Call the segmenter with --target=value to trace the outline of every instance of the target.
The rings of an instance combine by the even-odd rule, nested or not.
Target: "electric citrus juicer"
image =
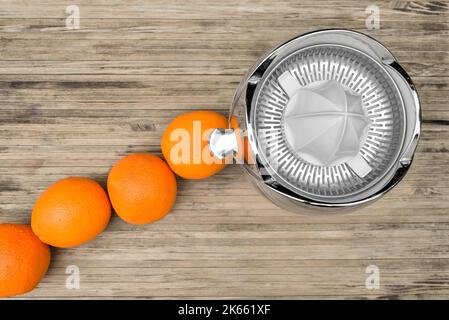
[[[338,211],[352,209],[365,205],[379,198],[391,189],[403,178],[410,167],[420,134],[420,105],[417,93],[410,78],[387,49],[377,41],[363,34],[347,30],[322,30],[299,36],[275,48],[265,56],[248,72],[236,91],[230,111],[228,129],[217,128],[212,133],[209,140],[210,149],[217,158],[240,154],[244,145],[240,132],[246,132],[248,148],[243,167],[263,194],[280,207],[293,211]],[[235,116],[242,130],[237,130],[232,123]]]

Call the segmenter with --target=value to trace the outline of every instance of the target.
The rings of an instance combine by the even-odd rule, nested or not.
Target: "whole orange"
[[[110,219],[111,211],[109,200],[103,188],[95,181],[89,178],[77,177],[70,177],[58,181],[43,192],[35,204],[32,214],[31,227],[40,240],[53,246],[63,248],[77,246],[87,242],[97,237],[106,227]]]
[[[0,297],[12,296],[25,293],[33,289],[44,276],[47,271],[50,261],[51,256],[49,247],[40,241],[37,236],[33,233],[29,225],[13,224],[0,224]]]
[[[153,222],[158,220],[165,216],[172,208],[175,202],[177,189],[176,178],[166,163],[158,157],[148,154],[141,153],[127,156],[118,161],[111,170],[108,177],[107,186],[110,199],[113,207],[116,212],[124,221],[134,224],[144,224]]]
[[[187,179],[201,179],[209,177],[217,173],[225,167],[225,161],[215,158],[210,151],[208,144],[208,138],[213,129],[218,128],[228,128],[228,121],[222,114],[211,111],[194,111],[179,115],[168,125],[163,135],[161,142],[162,153],[170,167],[177,175]]]

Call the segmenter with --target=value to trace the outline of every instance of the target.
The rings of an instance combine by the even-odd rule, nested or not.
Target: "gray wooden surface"
[[[96,177],[104,186],[109,167],[120,157],[133,152],[153,152],[160,155],[159,140],[167,123],[178,114],[193,109],[217,110],[226,113],[234,90],[244,73],[259,56],[278,43],[300,33],[330,27],[351,28],[374,36],[390,49],[413,78],[419,91],[423,110],[423,133],[414,164],[407,178],[386,197],[366,209],[343,215],[312,216],[296,215],[278,209],[258,193],[236,167],[229,167],[218,175],[203,181],[179,181],[178,201],[172,213],[163,221],[147,226],[131,226],[114,216],[107,230],[97,240],[78,248],[53,251],[53,260],[47,276],[26,298],[86,298],[241,297],[304,298],[318,297],[447,298],[449,294],[449,2],[367,1],[249,1],[105,0],[49,1],[1,0],[0,5],[0,222],[29,222],[34,201],[49,184],[63,177],[77,175]],[[65,29],[65,7],[72,3],[81,9],[81,30]],[[380,6],[380,30],[368,31],[365,26],[365,9],[370,3]],[[380,268],[380,290],[369,290],[365,288],[366,267],[373,264]],[[66,267],[74,264],[80,268],[80,289],[66,289]]]

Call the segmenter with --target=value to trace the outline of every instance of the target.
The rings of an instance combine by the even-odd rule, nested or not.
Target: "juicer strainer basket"
[[[348,30],[323,30],[297,37],[274,49],[252,68],[238,88],[231,109],[230,120],[236,116],[242,129],[246,129],[249,149],[245,152],[251,153],[252,163],[246,161],[243,166],[263,193],[281,207],[296,211],[313,208],[353,208],[377,199],[399,182],[410,166],[420,133],[420,106],[416,91],[409,77],[386,48],[370,37]],[[235,142],[240,138],[235,130],[218,130],[212,133],[210,141],[211,149],[219,158],[238,151],[244,144]]]

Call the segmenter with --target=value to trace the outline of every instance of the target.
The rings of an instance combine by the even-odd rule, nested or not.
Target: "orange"
[[[244,157],[245,163],[250,164],[255,164],[254,158],[252,153],[250,149],[249,149],[250,147],[248,143],[248,138],[246,135],[243,139]]]
[[[144,224],[153,222],[158,220],[165,216],[171,209],[175,203],[177,188],[176,179],[173,173],[165,162],[158,157],[148,154],[141,153],[127,156],[118,161],[111,170],[108,177],[107,186],[110,199],[113,207],[116,212],[124,221],[134,224]]]
[[[49,266],[51,257],[49,248],[46,244],[42,243],[32,231],[29,225],[13,224],[0,224],[0,297],[4,297],[17,295],[25,293],[33,289],[45,275]]]
[[[89,178],[75,177],[71,177],[60,180],[51,186],[41,194],[34,207],[32,214],[31,226],[33,230],[40,240],[50,245],[63,248],[77,246],[87,242],[97,237],[106,227],[110,219],[111,211],[110,203],[106,194],[102,187],[95,181]]]
[[[213,129],[218,128],[228,128],[228,121],[222,114],[210,111],[194,111],[179,115],[169,124],[164,133],[161,142],[162,152],[171,169],[179,176],[188,179],[201,179],[209,177],[217,173],[225,167],[225,161],[215,158],[210,151],[208,144],[209,136]]]

